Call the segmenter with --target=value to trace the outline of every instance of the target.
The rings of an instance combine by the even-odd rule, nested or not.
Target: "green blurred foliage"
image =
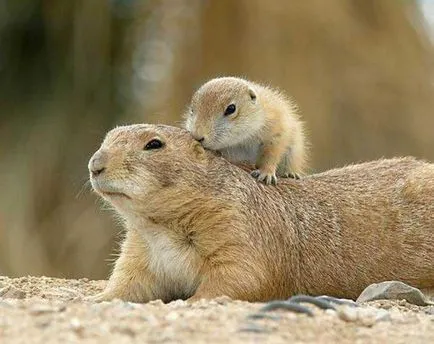
[[[300,107],[312,146],[312,172],[354,162],[390,156],[411,155],[427,159],[434,159],[433,76],[432,47],[415,2],[390,0],[308,0],[304,1],[214,0],[173,0],[151,1],[129,0],[56,0],[0,0],[0,181],[0,274],[16,276],[25,274],[101,278],[107,275],[109,267],[107,263],[120,227],[91,191],[87,182],[87,161],[99,145],[106,131],[115,125],[136,122],[164,123],[177,125],[194,89],[210,78],[221,75],[238,75],[279,87],[294,97]]]

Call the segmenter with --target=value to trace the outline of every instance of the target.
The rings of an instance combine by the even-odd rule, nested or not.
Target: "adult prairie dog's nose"
[[[97,151],[92,157],[89,162],[88,167],[89,170],[92,175],[93,176],[97,176],[104,172],[106,168],[107,160],[107,155],[105,152],[101,151]]]
[[[196,133],[192,134],[193,138],[200,143],[202,143],[205,139],[205,137],[201,135],[195,134]]]

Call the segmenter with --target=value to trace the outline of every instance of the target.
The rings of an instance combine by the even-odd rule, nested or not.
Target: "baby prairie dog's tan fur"
[[[211,151],[206,150],[184,130],[168,126],[134,125],[114,129],[108,133],[102,145],[89,162],[92,186],[125,220],[126,237],[106,290],[94,299],[99,300],[121,299],[134,302],[145,302],[159,298],[166,302],[180,298],[194,300],[225,295],[235,299],[258,301],[287,298],[296,293],[355,298],[370,284],[387,280],[399,280],[422,289],[434,288],[434,165],[410,158],[381,160],[345,167],[306,177],[298,181],[286,179],[273,189],[256,182],[248,173]]]
[[[303,125],[296,110],[295,103],[277,90],[243,79],[232,77],[214,78],[201,86],[195,93],[192,98],[189,111],[186,115],[185,127],[204,147],[221,152],[224,157],[232,162],[247,162],[256,165],[257,170],[253,171],[252,175],[259,180],[269,184],[276,184],[276,174],[280,177],[293,177],[297,178],[304,173],[306,162],[306,145]]]

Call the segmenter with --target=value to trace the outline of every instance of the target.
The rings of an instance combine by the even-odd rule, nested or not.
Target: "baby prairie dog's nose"
[[[93,177],[100,175],[106,169],[107,159],[107,155],[105,152],[101,151],[97,151],[92,157],[89,162],[88,167],[88,168]]]

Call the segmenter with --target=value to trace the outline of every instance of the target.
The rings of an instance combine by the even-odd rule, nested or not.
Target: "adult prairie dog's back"
[[[232,162],[245,162],[256,165],[257,170],[253,171],[251,175],[267,184],[276,183],[276,175],[280,177],[298,177],[304,173],[306,162],[306,145],[303,125],[296,110],[295,103],[279,91],[244,79],[233,77],[223,77],[210,80],[199,88],[192,97],[189,112],[186,116],[185,128],[206,148],[220,151],[225,158]]]

